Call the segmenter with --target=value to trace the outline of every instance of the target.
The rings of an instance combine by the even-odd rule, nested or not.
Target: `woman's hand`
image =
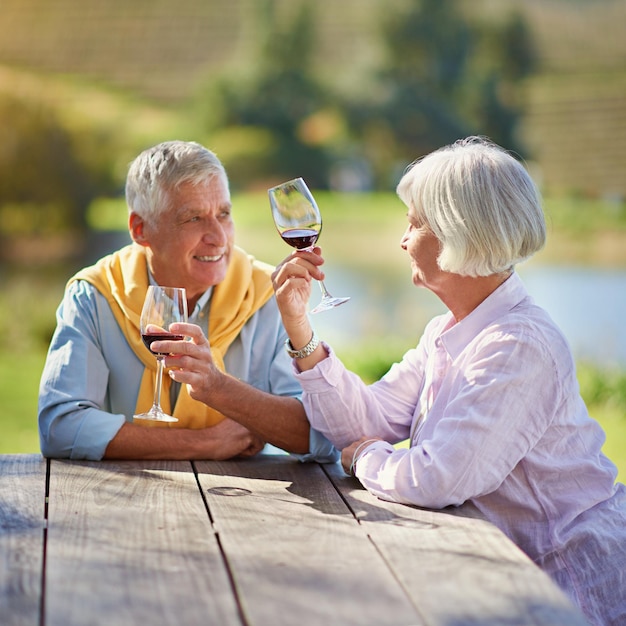
[[[368,445],[382,439],[364,436],[343,449],[341,453],[341,464],[346,474],[353,475],[353,461],[356,451],[360,455],[365,449],[366,451]]]
[[[276,299],[285,329],[294,350],[300,350],[309,344],[313,337],[313,332],[307,314],[312,280],[323,280],[324,274],[319,268],[324,262],[320,248],[316,247],[311,251],[297,251],[293,253],[278,265],[272,276]],[[318,362],[327,357],[327,352],[322,345],[318,344],[317,348],[306,357],[298,359],[298,368],[302,371],[313,368]]]
[[[324,263],[320,248],[316,247],[311,251],[295,251],[278,265],[272,276],[272,280],[277,302],[283,321],[288,333],[290,332],[290,328],[296,328],[303,325],[303,320],[306,318],[311,289],[312,280],[322,280],[325,274],[318,268]],[[311,338],[307,337],[305,343]]]

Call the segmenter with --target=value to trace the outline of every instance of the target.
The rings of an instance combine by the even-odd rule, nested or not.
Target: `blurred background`
[[[323,245],[330,291],[352,296],[351,303],[315,319],[316,327],[364,377],[376,377],[418,339],[425,322],[442,308],[429,294],[411,288],[407,264],[398,246],[406,214],[393,191],[406,165],[431,150],[469,134],[485,134],[522,157],[543,192],[550,231],[547,248],[519,270],[532,293],[564,329],[577,358],[583,395],[607,430],[611,455],[626,459],[626,201],[626,0],[189,0],[3,0],[0,33],[0,395],[0,452],[37,451],[36,409],[38,381],[65,281],[77,269],[128,240],[123,190],[127,164],[145,147],[170,138],[196,140],[217,152],[230,174],[239,243],[264,261],[277,262],[289,252],[273,229],[265,191],[268,186],[301,175],[315,191],[324,216]]]

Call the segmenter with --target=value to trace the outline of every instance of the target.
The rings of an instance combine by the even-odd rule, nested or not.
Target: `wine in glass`
[[[322,226],[322,219],[320,211],[312,194],[302,178],[298,178],[283,183],[268,190],[273,219],[281,238],[289,245],[300,250],[309,250],[314,247],[321,232]],[[310,313],[316,313],[330,309],[348,301],[350,297],[333,297],[326,288],[323,281],[319,281],[322,294],[322,299],[319,304],[312,309]]]
[[[187,305],[186,292],[184,288],[163,287],[150,285],[148,289],[142,310],[140,322],[140,330],[144,344],[150,349],[152,342],[160,340],[183,340],[184,336],[169,332],[169,327],[174,322],[187,322]],[[176,422],[178,419],[165,413],[161,408],[160,403],[164,362],[165,354],[156,353],[157,367],[153,405],[150,410],[144,413],[134,415],[134,419],[170,422]]]

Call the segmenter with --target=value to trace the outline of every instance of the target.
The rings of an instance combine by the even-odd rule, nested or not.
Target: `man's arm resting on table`
[[[228,419],[226,419],[212,427],[203,429],[148,428],[131,423],[125,423],[108,445],[103,458],[108,459],[203,460],[223,460],[238,456],[250,456],[257,453],[263,448],[264,442],[239,424]]]
[[[304,408],[298,399],[290,395],[278,395],[267,392],[222,371],[215,365],[208,340],[197,325],[178,323],[171,326],[170,330],[190,337],[190,341],[181,342],[166,340],[155,342],[150,349],[166,354],[165,364],[172,379],[181,384],[185,384],[191,397],[213,408],[247,428],[271,444],[292,454],[308,454],[310,444],[310,428]]]
[[[310,436],[310,426],[303,406],[300,400],[294,397],[278,396],[262,391],[227,374],[223,374],[213,379],[213,384],[208,387],[210,396],[203,398],[191,389],[191,396],[208,404],[256,434],[269,443],[290,453],[305,454],[309,452]]]

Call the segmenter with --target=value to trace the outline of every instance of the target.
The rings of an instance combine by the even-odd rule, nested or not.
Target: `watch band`
[[[287,352],[291,358],[302,359],[312,354],[318,346],[320,342],[316,335],[314,331],[310,340],[302,349],[298,350],[294,350],[292,345],[289,339],[285,340],[285,345]]]

